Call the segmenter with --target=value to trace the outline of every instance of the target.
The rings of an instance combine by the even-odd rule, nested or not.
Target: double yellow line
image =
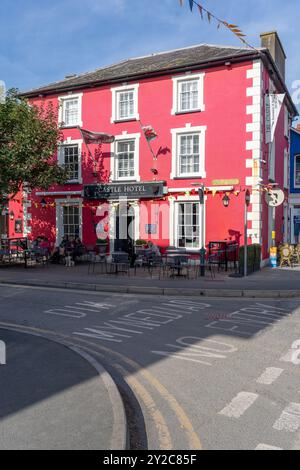
[[[202,450],[201,442],[196,432],[194,431],[192,423],[186,413],[175,398],[160,381],[147,370],[137,363],[123,354],[110,349],[105,346],[90,342],[81,338],[73,338],[66,335],[49,330],[42,329],[4,322],[0,322],[0,326],[4,328],[49,337],[57,338],[63,342],[73,346],[79,344],[84,349],[93,354],[98,354],[106,363],[107,359],[107,355],[111,355],[114,359],[110,365],[120,374],[139,399],[144,405],[156,428],[157,429],[160,449],[165,450],[173,449],[173,445],[170,431],[166,421],[151,395],[142,383],[137,379],[136,375],[140,374],[143,378],[158,394],[168,405],[177,418],[181,428],[185,434],[189,449],[196,450]],[[133,370],[133,374],[130,370]]]

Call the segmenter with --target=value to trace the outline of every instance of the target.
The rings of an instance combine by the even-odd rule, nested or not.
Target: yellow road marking
[[[29,327],[21,325],[0,322],[0,325],[15,327],[26,330],[30,330],[45,334],[49,334],[59,336],[69,341],[76,341],[95,347],[95,348],[117,357],[133,368],[137,372],[141,373],[143,376],[157,391],[167,402],[175,414],[181,426],[184,430],[189,444],[189,448],[193,450],[201,450],[202,446],[201,442],[196,432],[194,431],[193,426],[189,418],[174,396],[149,372],[143,368],[138,363],[118,352],[111,350],[105,346],[92,343],[80,338],[72,338],[66,335],[49,330],[44,330],[33,327]]]
[[[151,396],[148,392],[138,380],[131,375],[128,371],[118,364],[114,364],[113,367],[120,372],[124,379],[135,393],[143,402],[149,414],[153,420],[158,432],[159,444],[160,449],[165,450],[172,450],[173,448],[171,436],[168,427],[164,418],[162,414],[158,409],[154,401]]]

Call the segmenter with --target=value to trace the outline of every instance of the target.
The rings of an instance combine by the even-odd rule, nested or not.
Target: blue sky
[[[178,0],[12,0],[1,0],[0,8],[0,79],[5,81],[7,87],[17,87],[22,90],[31,88],[64,78],[68,74],[84,72],[128,58],[155,52],[202,43],[222,44],[238,46],[240,42],[229,31],[222,28],[217,30],[215,22],[202,21],[197,10],[191,15],[188,5],[188,0],[184,0],[184,7],[180,8]],[[300,80],[299,35],[300,2],[293,0],[225,0],[198,0],[207,8],[221,18],[239,25],[246,34],[249,42],[259,47],[259,32],[277,29],[287,53],[287,83],[291,90],[293,81]]]

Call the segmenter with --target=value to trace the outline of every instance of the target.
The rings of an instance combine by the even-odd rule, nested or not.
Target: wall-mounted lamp
[[[44,209],[46,207],[47,203],[45,199],[43,198],[40,202],[42,208]]]
[[[225,195],[222,200],[224,207],[227,208],[229,206],[230,202],[230,198],[226,195]]]
[[[14,220],[15,215],[13,211],[11,211],[10,210],[9,215],[10,220]]]

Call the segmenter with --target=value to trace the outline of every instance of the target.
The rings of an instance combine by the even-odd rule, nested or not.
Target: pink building
[[[129,60],[82,75],[75,75],[24,94],[36,105],[51,101],[59,107],[59,118],[64,140],[57,153],[58,160],[68,168],[70,176],[68,184],[43,191],[38,190],[26,196],[24,202],[24,234],[34,238],[40,234],[50,238],[53,244],[59,244],[64,235],[79,235],[86,245],[94,245],[97,235],[110,234],[111,249],[120,235],[118,231],[120,219],[119,196],[126,196],[128,205],[126,227],[132,239],[151,239],[159,246],[177,246],[196,251],[210,241],[235,240],[243,245],[245,189],[250,190],[251,200],[248,210],[248,242],[262,244],[262,260],[268,259],[274,213],[266,204],[262,187],[272,178],[284,189],[284,167],[289,146],[289,123],[297,113],[285,84],[285,55],[276,32],[262,35],[262,48],[256,49],[201,45]],[[273,141],[266,143],[266,101],[269,94],[285,94]],[[92,131],[115,135],[115,142],[101,146],[85,145],[78,127]],[[276,209],[275,219],[277,243],[282,240],[285,205]],[[152,153],[140,124],[152,126],[158,135],[151,143]],[[200,205],[196,184],[203,184],[205,188],[204,206]],[[224,195],[230,198],[229,207],[223,207]]]

